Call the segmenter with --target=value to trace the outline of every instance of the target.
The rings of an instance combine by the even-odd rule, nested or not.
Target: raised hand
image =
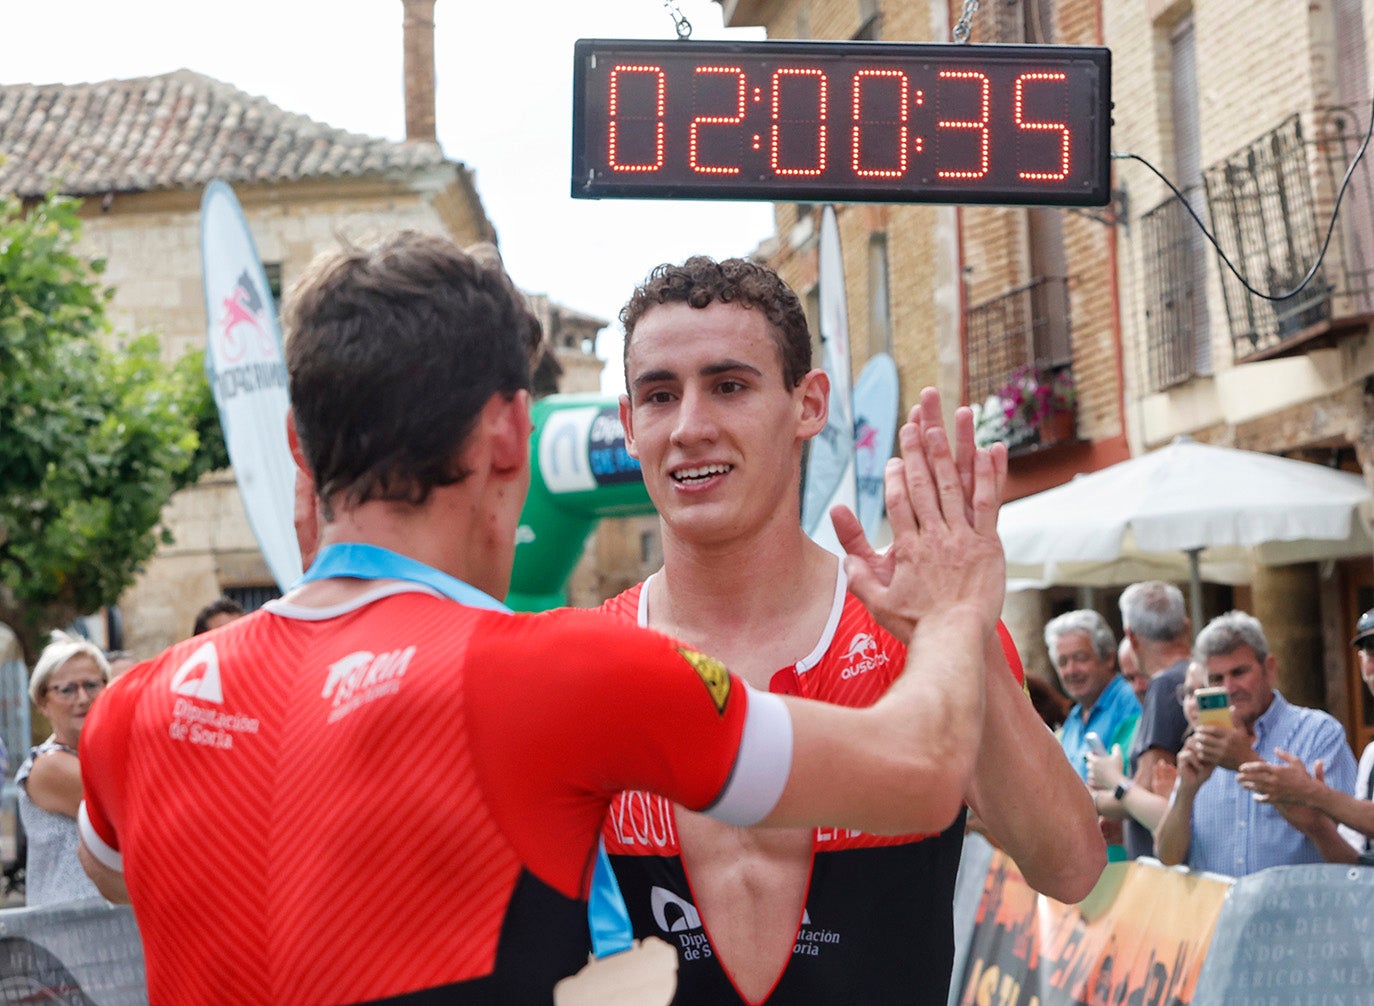
[[[1216,766],[1214,762],[1204,761],[1190,744],[1184,746],[1177,755],[1177,778],[1179,785],[1195,792],[1210,777]]]
[[[975,525],[974,499],[976,485],[975,462],[981,453],[991,460],[993,498],[999,507],[1004,492],[1007,475],[1007,458],[1005,445],[998,443],[988,450],[980,451],[974,444],[973,412],[965,406],[956,411],[953,459],[963,497],[965,522]],[[871,547],[856,516],[847,507],[839,506],[832,509],[831,516],[838,540],[847,553],[846,568],[852,584],[857,579],[883,587],[890,587],[898,558],[892,548],[880,553]],[[944,430],[939,393],[935,388],[923,388],[902,430],[915,429],[919,444],[925,444],[927,431],[936,430],[943,438]],[[901,630],[888,629],[903,639],[908,638],[914,623],[909,624],[893,610],[877,617],[893,617]],[[892,504],[888,500],[888,514],[891,522]],[[899,442],[904,434],[899,431]]]
[[[955,411],[954,436],[954,456],[967,504],[971,509],[973,490],[973,465],[976,452],[974,418],[972,408],[961,406]],[[935,427],[943,428],[944,423],[939,392],[935,388],[928,387],[921,390],[917,405],[912,408],[908,420],[923,431]],[[1000,501],[1004,497],[1007,475],[1007,451],[1005,443],[997,442],[987,449],[992,458],[997,482],[997,497]]]
[[[1151,791],[1161,796],[1168,797],[1172,791],[1178,776],[1178,771],[1176,766],[1166,760],[1159,760],[1154,765],[1148,785]]]
[[[841,533],[848,554],[845,561],[852,589],[887,630],[907,640],[919,618],[960,605],[973,605],[991,630],[1000,614],[1005,592],[1005,559],[995,530],[1000,497],[999,475],[992,455],[986,450],[973,450],[967,493],[943,427],[905,423],[898,434],[902,458],[889,460],[885,475],[885,499],[894,542],[886,554],[879,557],[862,537]],[[842,514],[836,530],[846,531]]]

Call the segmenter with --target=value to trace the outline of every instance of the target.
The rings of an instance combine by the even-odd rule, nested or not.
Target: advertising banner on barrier
[[[131,909],[114,906],[95,898],[61,905],[0,910],[0,1003],[62,1004],[68,1006],[147,1006],[144,960],[139,934]]]
[[[1198,985],[1196,1003],[1212,1006],[1374,1006],[1374,868],[1334,864],[1273,867],[1237,880],[1221,915]]]
[[[1035,893],[1006,854],[993,852],[964,962],[959,1003],[965,1006],[1186,1006],[1191,1003],[1201,967],[1230,884],[1223,879],[1185,873],[1143,863],[1111,863],[1089,897],[1077,905],[1065,905]]]

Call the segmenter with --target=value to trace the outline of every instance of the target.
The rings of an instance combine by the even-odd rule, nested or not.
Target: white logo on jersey
[[[172,693],[183,697],[175,701],[167,734],[172,740],[221,751],[233,751],[236,736],[258,734],[261,722],[255,717],[221,708],[224,704],[219,661],[215,643],[205,642],[173,674],[170,686]],[[213,705],[199,705],[199,701]]]
[[[362,705],[385,696],[395,694],[416,650],[415,645],[404,649],[378,654],[368,651],[356,651],[331,664],[321,695],[325,699],[333,699],[329,720],[333,722],[347,715]]]
[[[191,655],[174,674],[171,683],[171,690],[175,693],[222,705],[223,701],[218,655],[213,642],[206,642]]]
[[[691,903],[661,887],[653,886],[650,893],[651,907],[655,921],[663,932],[680,932],[702,928],[700,914]]]
[[[841,672],[841,679],[849,679],[865,673],[877,667],[885,665],[889,662],[889,655],[882,651],[876,638],[869,633],[859,632],[852,637],[846,652],[841,659],[846,665]]]

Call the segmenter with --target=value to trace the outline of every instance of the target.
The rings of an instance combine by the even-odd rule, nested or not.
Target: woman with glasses
[[[77,856],[78,836],[75,820],[83,791],[77,750],[81,731],[92,703],[108,682],[109,668],[103,653],[94,644],[54,631],[51,642],[41,653],[30,679],[30,695],[36,707],[51,722],[52,736],[32,749],[16,775],[21,820],[27,836],[26,892],[28,905],[35,906],[100,896],[83,870]]]

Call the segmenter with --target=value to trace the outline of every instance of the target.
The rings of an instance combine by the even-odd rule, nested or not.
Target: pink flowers
[[[1055,367],[1029,362],[1017,368],[998,392],[988,398],[977,411],[976,438],[981,445],[1001,440],[1011,448],[1036,441],[1042,426],[1055,414],[1074,412],[1076,393],[1070,368],[1066,365]]]

